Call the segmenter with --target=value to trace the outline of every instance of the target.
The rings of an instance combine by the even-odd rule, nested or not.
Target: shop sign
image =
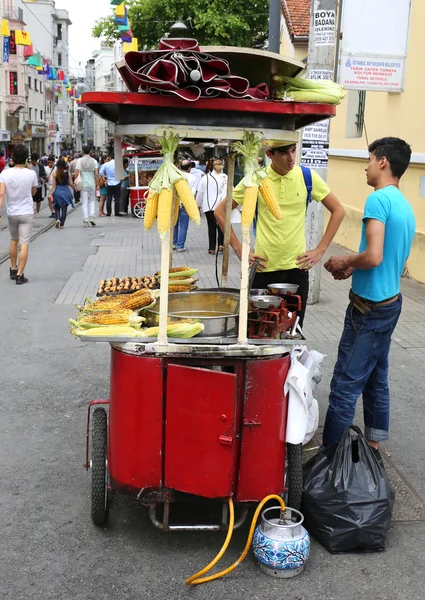
[[[13,134],[11,138],[11,144],[19,144],[23,142],[24,140],[24,135],[22,134]]]
[[[11,138],[11,132],[7,130],[0,130],[0,141],[3,142],[9,142]]]
[[[342,7],[341,36],[338,82],[347,89],[380,91],[385,92],[402,92],[404,88],[404,80],[407,56],[409,27],[410,22],[411,0],[348,0],[344,0]]]
[[[31,124],[27,124],[26,127],[26,136],[27,138],[31,138],[33,133],[32,126]]]
[[[32,132],[33,136],[39,136],[41,137],[46,136],[47,132],[47,128],[43,126],[33,126],[32,128]]]
[[[314,44],[317,46],[334,46],[335,42],[336,20],[336,14],[334,10],[322,10],[314,12]]]

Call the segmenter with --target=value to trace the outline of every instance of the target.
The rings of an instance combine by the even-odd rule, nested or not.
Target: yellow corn
[[[190,267],[188,266],[180,266],[178,267],[170,268],[169,273],[179,273],[185,271],[190,271],[194,270]],[[158,271],[155,275],[160,276],[161,272],[162,271]],[[196,272],[195,269],[194,272]]]
[[[192,287],[192,284],[187,284],[189,285],[170,285],[168,289],[169,289],[169,293],[180,292],[187,292],[191,291]]]
[[[175,202],[174,211],[174,226],[178,225],[177,224],[178,219],[179,215],[180,203],[178,199],[177,198],[173,201]]]
[[[246,187],[244,193],[244,197],[242,209],[241,222],[242,228],[245,229],[250,227],[254,219],[257,201],[258,191],[258,185],[253,185],[249,187]]]
[[[269,177],[265,177],[262,181],[259,191],[267,206],[275,218],[279,220],[282,218],[282,215],[280,207],[273,190]]]
[[[154,190],[150,189],[149,192],[148,197],[146,201],[146,205],[144,217],[144,226],[147,231],[152,227],[156,217],[157,217],[158,207],[159,194]]]
[[[115,309],[120,305],[123,300],[124,296],[116,296],[112,297],[105,301],[95,302],[84,306],[79,308],[84,312],[88,312],[107,311]]]
[[[157,217],[158,232],[164,236],[168,230],[170,225],[172,208],[173,200],[173,192],[169,189],[163,188],[159,196],[158,209],[158,219]]]
[[[200,213],[194,197],[188,182],[184,177],[175,183],[175,188],[180,199],[189,216],[196,224],[200,225]]]
[[[147,306],[153,302],[153,298],[151,294],[146,290],[147,293],[143,295],[137,294],[137,293],[129,295],[125,301],[120,304],[120,308],[136,310],[143,308]]]
[[[134,328],[130,326],[122,325],[112,325],[106,326],[96,328],[71,328],[71,334],[81,337],[100,337],[104,336],[111,337],[126,337],[130,338],[135,337],[144,337],[141,331]]]
[[[110,311],[106,311],[85,315],[78,320],[80,325],[86,324],[107,325],[129,324],[131,321],[138,322],[131,318],[135,316],[133,311],[129,309],[120,309],[122,310]]]

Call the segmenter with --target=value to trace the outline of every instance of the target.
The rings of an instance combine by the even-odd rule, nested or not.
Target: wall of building
[[[357,250],[360,238],[361,220],[365,200],[371,189],[366,185],[364,171],[368,156],[367,145],[375,139],[386,136],[400,137],[412,145],[413,154],[412,163],[401,181],[401,189],[411,203],[416,216],[417,232],[408,265],[409,275],[425,283],[425,121],[422,108],[423,74],[425,70],[425,38],[423,34],[423,24],[425,20],[425,3],[420,0],[413,0],[408,50],[405,91],[401,93],[367,92],[365,106],[365,126],[362,137],[346,138],[351,129],[350,123],[355,117],[355,113],[350,108],[350,103],[345,99],[337,109],[337,116],[331,122],[330,158],[328,173],[328,183],[346,207],[346,217],[336,238],[337,242],[353,250]],[[355,92],[350,92],[352,103]]]
[[[302,61],[307,57],[308,51],[308,42],[296,42],[294,43],[291,39],[286,22],[282,15],[281,26],[281,35],[280,50],[280,54],[297,60]]]

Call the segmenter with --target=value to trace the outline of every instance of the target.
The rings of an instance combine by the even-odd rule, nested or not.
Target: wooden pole
[[[228,158],[228,179],[226,201],[225,229],[224,232],[224,244],[222,270],[221,287],[228,287],[228,273],[229,265],[230,243],[231,218],[232,208],[233,183],[235,168],[235,154],[230,151]]]
[[[250,229],[245,229],[242,233],[242,247],[241,270],[240,302],[239,315],[239,324],[238,343],[243,344],[247,344],[247,333],[248,311],[248,297],[249,289],[248,291],[250,254]]]
[[[166,233],[161,246],[161,268],[160,291],[160,306],[158,344],[166,345],[168,341],[167,335],[168,313],[168,288],[169,280],[170,258],[170,248],[171,228],[174,218],[172,215],[171,220],[171,224],[169,229]]]

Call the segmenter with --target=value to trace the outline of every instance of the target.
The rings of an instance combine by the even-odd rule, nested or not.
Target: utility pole
[[[312,0],[307,68],[307,77],[314,79],[334,79],[335,63],[335,50],[337,42],[338,28],[338,5],[341,11],[342,0]],[[305,128],[303,134],[301,164],[313,168],[326,182],[327,176],[329,140],[329,119],[320,123]],[[312,201],[308,210],[306,221],[306,229],[307,249],[315,249],[322,238],[324,225],[323,205]],[[319,302],[321,271],[323,267],[320,263],[310,270],[310,288],[308,302],[312,304]]]
[[[281,0],[270,0],[269,9],[269,35],[268,50],[271,52],[280,53],[280,42],[281,20]]]

